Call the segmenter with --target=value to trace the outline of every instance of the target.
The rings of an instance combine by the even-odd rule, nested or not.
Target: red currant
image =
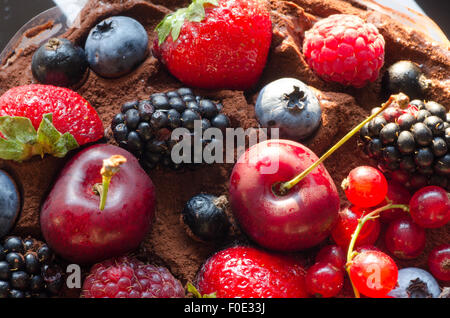
[[[394,204],[403,204],[408,205],[411,199],[411,195],[409,191],[402,185],[396,181],[390,180],[388,183],[388,191],[386,197],[389,200]],[[394,209],[386,210],[380,213],[380,222],[389,222],[399,218],[407,215],[407,213],[401,209],[397,208],[398,209]],[[389,203],[386,200],[377,207],[385,206]]]
[[[437,186],[429,186],[421,189],[414,194],[410,201],[410,214],[414,222],[425,228],[435,228],[443,226],[450,221],[450,196],[444,189]]]
[[[347,250],[353,234],[358,226],[358,219],[371,212],[358,207],[352,206],[339,211],[338,220],[331,233],[333,239],[338,245]],[[375,243],[380,233],[380,223],[378,219],[371,219],[366,222],[362,228],[355,243],[355,246],[367,245],[371,245]]]
[[[362,294],[368,297],[377,298],[385,297],[396,285],[398,276],[398,269],[394,261],[385,253],[378,251],[365,251],[355,256],[351,263],[349,270],[350,278],[355,288]]]
[[[438,279],[444,281],[450,281],[450,244],[444,244],[434,248],[430,253],[428,259],[428,265],[429,269],[433,275]]]
[[[346,195],[349,201],[353,204],[359,207],[373,207],[379,204],[385,199],[388,189],[386,178],[380,171],[372,167],[366,166],[361,166],[352,170],[342,184]]]
[[[329,263],[336,267],[340,269],[344,269],[346,262],[346,256],[345,252],[340,246],[336,245],[327,245],[320,250],[316,256],[316,262],[319,263],[317,262]]]
[[[306,281],[306,286],[308,293],[317,297],[329,298],[338,295],[342,289],[344,281],[344,274],[343,270],[336,267],[329,263],[319,262],[310,267],[305,277]]]
[[[388,251],[399,259],[412,259],[418,257],[424,251],[426,240],[426,234],[424,229],[413,222],[408,216],[404,218],[398,219],[390,223],[385,234],[385,243]]]
[[[356,252],[358,253],[362,253],[366,251],[382,251],[379,248],[373,245],[362,245],[364,246],[360,246],[355,249]]]

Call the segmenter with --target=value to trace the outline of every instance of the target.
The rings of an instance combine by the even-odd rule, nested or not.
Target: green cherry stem
[[[378,218],[381,212],[392,209],[401,209],[405,211],[405,212],[409,212],[409,206],[402,204],[396,204],[390,203],[369,213],[360,219],[358,219],[358,224],[353,234],[352,234],[347,253],[347,258],[346,267],[353,290],[356,298],[360,298],[360,293],[355,287],[350,277],[350,266],[353,259],[357,254],[354,250],[355,244],[358,237],[365,223],[369,220],[373,219]]]
[[[382,106],[377,112],[373,114],[362,122],[348,133],[336,144],[331,148],[323,155],[313,164],[308,168],[291,180],[286,182],[282,182],[279,186],[278,191],[281,195],[285,195],[285,194],[302,180],[311,172],[321,164],[325,160],[344,144],[352,137],[366,124],[376,117],[394,102],[396,102],[401,105],[409,104],[409,99],[405,94],[400,93],[400,94],[391,96],[386,103],[382,104]]]
[[[97,186],[97,190],[100,196],[100,203],[99,208],[102,212],[105,208],[109,187],[112,177],[120,171],[120,166],[127,162],[126,158],[120,155],[114,155],[107,159],[103,160],[103,164],[102,168],[100,172],[102,176],[102,184]]]

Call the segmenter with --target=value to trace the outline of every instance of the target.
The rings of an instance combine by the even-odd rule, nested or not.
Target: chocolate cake
[[[369,115],[371,109],[378,106],[385,101],[382,91],[380,75],[378,80],[362,88],[346,87],[322,80],[308,65],[302,53],[302,43],[305,31],[311,28],[315,22],[332,14],[342,13],[356,15],[376,26],[386,41],[385,65],[381,70],[381,75],[385,72],[387,67],[400,60],[410,60],[420,65],[431,84],[425,99],[439,102],[450,111],[450,54],[447,46],[435,42],[420,31],[406,27],[388,15],[368,9],[358,1],[330,0],[269,0],[274,33],[268,61],[262,76],[256,87],[248,91],[226,90],[194,90],[197,94],[222,101],[225,114],[230,118],[232,127],[258,127],[254,107],[259,90],[267,83],[283,77],[291,77],[299,79],[314,88],[322,107],[322,124],[314,136],[303,142],[319,156]],[[232,164],[214,164],[181,172],[160,168],[148,172],[156,188],[157,205],[156,219],[150,232],[137,253],[148,261],[166,266],[184,284],[192,280],[202,263],[215,251],[234,242],[246,242],[245,236],[238,231],[223,245],[206,244],[192,239],[186,232],[180,220],[180,214],[187,200],[198,193],[207,192],[218,196],[227,194]],[[115,144],[110,127],[111,120],[125,102],[147,98],[152,93],[170,91],[184,86],[151,54],[132,73],[115,79],[102,78],[92,71],[74,90],[90,102],[100,116],[106,129],[104,142]],[[23,236],[31,235],[42,239],[39,221],[40,207],[61,169],[75,152],[62,159],[51,157],[35,158],[22,163],[0,160],[0,167],[12,173],[19,182],[23,197],[23,209],[12,233]],[[83,47],[90,30],[103,19],[116,15],[129,16],[139,21],[146,29],[151,44],[156,39],[155,28],[165,15],[178,8],[187,6],[190,0],[173,0],[131,1],[111,0],[105,1],[89,0],[81,14],[80,25],[71,28],[62,36]],[[338,186],[351,169],[367,163],[367,158],[354,137],[327,160],[324,164]],[[0,68],[0,94],[15,86],[34,83],[30,65],[37,46],[31,45],[14,60]],[[422,257],[409,261],[398,261],[399,267],[412,266],[426,268],[427,255],[433,247],[450,241],[450,224],[438,229],[427,230],[427,244]],[[78,297],[79,290],[65,290],[62,296]],[[347,203],[344,193],[339,188],[342,206]],[[302,253],[307,257],[314,254],[315,249]],[[347,288],[342,295],[351,295],[351,288]],[[379,246],[384,246],[380,238]]]

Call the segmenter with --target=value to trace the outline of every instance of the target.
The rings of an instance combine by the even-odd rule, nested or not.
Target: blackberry
[[[5,256],[0,262],[0,298],[39,298],[58,294],[63,282],[62,270],[54,263],[54,254],[46,244],[31,238],[24,239],[14,236],[5,238],[0,246],[1,254]]]
[[[414,190],[427,185],[439,185],[449,190],[450,186],[450,115],[443,105],[430,101],[426,102],[417,99],[410,102],[408,108],[402,108],[398,105],[389,106],[386,110],[363,127],[360,132],[361,145],[365,153],[389,176],[405,176],[401,181]],[[372,108],[371,114],[375,113],[379,108]]]
[[[200,121],[200,126],[202,130],[214,127],[223,130],[231,125],[228,117],[222,113],[223,108],[222,104],[200,96],[196,96],[190,88],[181,88],[175,91],[151,94],[148,99],[131,101],[122,105],[121,112],[115,115],[111,123],[114,138],[119,145],[134,154],[140,161],[145,170],[150,170],[160,166],[178,169],[185,165],[174,163],[171,158],[171,153],[174,146],[185,138],[194,138],[195,121]],[[177,140],[171,140],[172,131],[178,128],[185,128],[190,132]],[[202,140],[203,148],[211,141]]]

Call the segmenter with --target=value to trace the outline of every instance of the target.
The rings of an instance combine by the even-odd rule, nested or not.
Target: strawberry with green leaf
[[[267,8],[268,2],[263,0],[193,0],[190,6],[179,10],[166,16],[157,27],[158,38],[154,45],[154,52],[174,76],[188,86],[209,89],[237,89],[244,90],[253,86],[258,80],[265,66],[272,38],[272,26],[269,12]]]
[[[36,155],[42,156],[49,154],[58,157],[63,157],[70,151],[82,145],[96,141],[102,138],[104,134],[103,124],[94,108],[84,99],[74,91],[64,88],[47,85],[32,84],[12,88],[0,97],[0,159],[19,161],[24,161]]]

